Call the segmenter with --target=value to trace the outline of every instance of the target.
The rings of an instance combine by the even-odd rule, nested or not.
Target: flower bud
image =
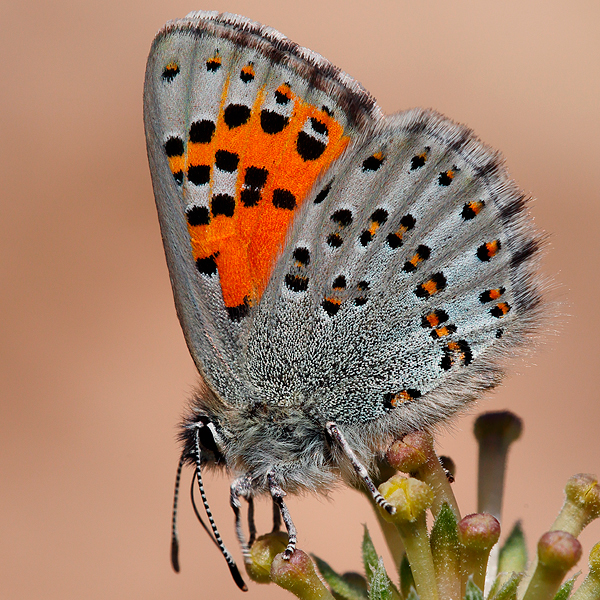
[[[489,551],[498,540],[500,535],[500,525],[497,519],[491,515],[483,513],[467,515],[458,524],[458,530],[459,540],[462,545],[467,548],[474,551],[481,552]]]
[[[537,600],[543,598],[553,598],[558,590],[565,575],[580,559],[582,550],[581,545],[575,537],[566,531],[548,531],[538,541],[538,558],[537,565],[522,600]]]
[[[379,486],[379,491],[384,497],[396,510],[396,514],[387,516],[387,520],[394,522],[404,521],[413,522],[427,510],[431,505],[433,501],[433,491],[427,484],[414,478],[408,478],[401,475],[397,474]]]
[[[500,534],[500,525],[497,519],[491,515],[483,513],[467,515],[458,524],[457,529],[459,541],[462,547],[461,558],[461,569],[463,585],[465,586],[469,576],[473,576],[473,581],[482,591],[485,584],[485,576],[490,550],[498,541]]]
[[[273,560],[276,555],[284,551],[288,542],[288,537],[286,533],[282,532],[274,532],[258,537],[250,549],[250,561],[246,563],[246,570],[250,578],[257,583],[271,583],[271,578],[270,572]]]
[[[427,462],[427,456],[426,452],[423,448],[422,440],[417,436],[409,434],[402,440],[398,440],[391,445],[387,452],[386,457],[388,463],[397,470],[406,473],[413,473]]]
[[[569,533],[562,531],[548,531],[540,539],[538,543],[538,557],[539,563],[549,569],[561,571],[565,573],[577,563],[581,557],[582,550],[581,545],[577,539]]]
[[[576,536],[592,521],[600,516],[600,486],[596,477],[590,474],[576,474],[569,479],[565,487],[565,501],[557,518],[551,529],[556,530],[566,531]]]
[[[435,452],[433,437],[425,431],[417,431],[408,434],[400,441],[395,442],[388,450],[386,457],[389,464],[402,472],[409,473],[415,478],[428,484],[434,492],[433,501],[431,507],[433,515],[436,518],[443,504],[447,503],[453,510],[459,519],[460,515],[458,506],[446,474]]]
[[[379,491],[390,504],[397,510],[393,516],[380,511],[387,520],[395,524],[402,539],[413,574],[418,595],[424,599],[437,599],[437,590],[433,560],[429,543],[426,521],[426,511],[431,505],[433,501],[433,491],[429,485],[414,478],[407,478],[398,473],[379,486]]]
[[[283,553],[277,554],[272,561],[271,570],[271,580],[281,587],[289,591],[298,597],[304,600],[334,600],[332,595],[322,582],[317,574],[312,561],[308,555],[301,550],[296,549],[289,560],[284,559]]]

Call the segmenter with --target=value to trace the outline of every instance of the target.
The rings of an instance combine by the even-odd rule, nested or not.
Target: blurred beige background
[[[169,564],[169,534],[172,487],[179,451],[174,440],[176,423],[196,378],[174,311],[147,166],[142,120],[142,88],[146,56],[155,33],[166,21],[198,8],[237,12],[275,27],[299,43],[319,52],[363,83],[388,113],[415,106],[430,106],[472,127],[486,142],[502,150],[518,183],[537,198],[532,209],[538,226],[552,235],[544,270],[561,285],[555,294],[566,316],[546,325],[554,333],[527,365],[519,362],[504,386],[480,402],[478,410],[513,409],[525,419],[525,433],[511,455],[505,507],[505,532],[516,518],[523,517],[530,548],[550,524],[561,503],[563,482],[576,471],[600,472],[598,310],[600,291],[600,4],[590,0],[530,0],[430,2],[380,0],[372,3],[345,0],[275,1],[214,0],[203,5],[188,1],[127,0],[34,2],[24,0],[0,5],[0,142],[2,250],[0,470],[0,597],[8,599],[145,598],[240,598],[220,556],[195,521],[184,490],[180,522],[182,574],[174,575]],[[329,500],[308,497],[289,501],[300,532],[300,546],[325,558],[338,570],[358,569],[362,521],[377,531],[369,506],[356,492],[341,489]],[[440,450],[456,458],[459,468],[455,488],[464,513],[475,510],[476,447],[471,434],[473,416],[466,416],[439,439]],[[209,479],[208,494],[226,542],[239,559],[224,479]],[[286,591],[251,584],[247,599],[285,597]],[[600,537],[600,524],[595,523],[581,537],[587,551]],[[259,502],[259,526],[266,530],[270,508]]]

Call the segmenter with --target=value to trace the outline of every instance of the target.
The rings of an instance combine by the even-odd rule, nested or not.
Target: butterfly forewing
[[[244,378],[244,360],[239,338],[248,329],[294,219],[318,177],[339,158],[359,132],[368,129],[380,113],[370,96],[356,83],[318,55],[297,46],[275,31],[228,14],[194,13],[187,18],[167,25],[155,40],[148,62],[145,89],[145,120],[152,175],[160,221],[178,312],[191,353],[202,374],[225,399],[236,400],[252,398],[251,385]]]

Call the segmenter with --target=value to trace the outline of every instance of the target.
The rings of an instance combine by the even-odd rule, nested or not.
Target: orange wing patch
[[[226,104],[228,84],[223,89],[221,106],[217,122],[201,121],[192,124],[189,132],[186,156],[179,155],[178,148],[170,154],[170,164],[173,174],[185,171],[191,183],[210,185],[209,208],[197,209],[188,224],[194,259],[202,272],[208,275],[218,271],[225,304],[231,315],[243,316],[244,309],[258,301],[265,288],[293,217],[318,177],[342,152],[349,142],[340,124],[329,113],[303,101],[292,93],[288,85],[281,85],[275,92],[275,102],[287,109],[281,113],[264,109],[265,94],[262,90],[257,96],[252,107],[239,104]],[[243,74],[250,76],[252,67],[245,67]]]

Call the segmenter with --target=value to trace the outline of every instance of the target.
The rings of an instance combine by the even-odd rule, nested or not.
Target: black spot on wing
[[[207,144],[211,141],[216,128],[215,123],[209,120],[200,120],[202,121],[197,121],[191,124],[189,135],[190,142]]]
[[[300,131],[298,135],[296,146],[298,154],[304,161],[315,160],[319,158],[324,152],[326,148],[326,144],[322,141],[310,135],[303,131]]]
[[[224,120],[226,125],[231,129],[238,127],[247,123],[250,117],[251,113],[250,107],[242,104],[230,104],[225,108],[224,115]]]

